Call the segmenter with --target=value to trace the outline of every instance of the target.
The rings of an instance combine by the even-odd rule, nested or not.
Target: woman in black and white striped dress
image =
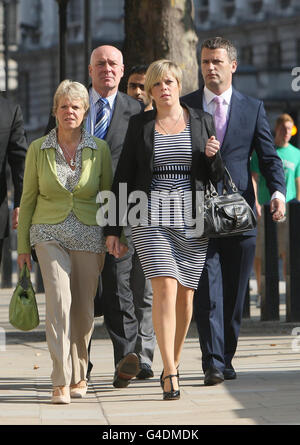
[[[151,64],[146,75],[145,89],[150,98],[155,101],[156,109],[131,117],[123,149],[116,172],[112,189],[117,199],[117,209],[126,207],[123,203],[119,204],[125,182],[127,189],[127,197],[132,191],[131,200],[140,199],[139,203],[128,211],[128,222],[132,227],[132,237],[146,277],[151,279],[153,291],[153,323],[164,366],[161,381],[164,400],[178,399],[180,395],[178,377],[178,368],[183,345],[192,315],[194,289],[198,287],[199,280],[205,261],[208,240],[195,235],[195,229],[193,222],[196,206],[195,199],[196,191],[203,190],[203,185],[209,177],[215,182],[221,179],[223,172],[223,166],[219,153],[219,143],[214,136],[214,125],[210,115],[199,110],[190,109],[179,101],[182,73],[177,65],[167,60],[159,60]],[[119,238],[121,229],[120,225],[105,228],[106,242],[109,253],[119,256],[120,248]],[[125,216],[117,211],[118,222]]]

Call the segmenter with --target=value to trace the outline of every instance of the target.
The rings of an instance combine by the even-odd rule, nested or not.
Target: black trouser
[[[1,267],[2,252],[3,244],[4,240],[2,239],[0,239],[0,265]]]
[[[210,239],[205,264],[194,299],[194,315],[198,330],[202,356],[202,365],[204,373],[209,366],[214,366],[222,371],[225,367],[229,368],[237,347],[239,331],[242,319],[243,308],[246,290],[254,259],[256,240],[256,236],[241,236],[219,239]]]

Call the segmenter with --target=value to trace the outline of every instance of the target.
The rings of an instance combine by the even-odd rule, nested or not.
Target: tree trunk
[[[140,64],[148,64],[156,60],[164,58],[171,60],[179,65],[183,71],[183,95],[198,88],[197,36],[195,30],[192,15],[192,0],[125,0],[125,40],[123,49],[125,68],[125,81],[127,78],[127,73],[132,66]]]

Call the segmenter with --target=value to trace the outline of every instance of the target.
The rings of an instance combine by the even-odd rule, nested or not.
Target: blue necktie
[[[104,109],[106,104],[108,104],[108,100],[104,98],[100,98],[97,103],[98,103],[99,107],[96,117],[96,120],[94,130],[94,136],[95,136],[101,139],[104,139],[106,135],[108,127],[108,117]]]

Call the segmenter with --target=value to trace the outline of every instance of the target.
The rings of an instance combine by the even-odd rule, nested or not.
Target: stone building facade
[[[271,126],[273,127],[276,116],[282,112],[288,112],[295,118],[298,128],[300,128],[300,54],[300,0],[194,0],[195,23],[199,39],[199,54],[201,42],[208,37],[218,35],[228,38],[237,45],[239,56],[238,72],[234,75],[234,85],[245,93],[263,99],[267,110]],[[58,62],[59,18],[57,0],[9,0],[14,5],[10,20],[14,30],[11,34],[10,71],[10,92],[22,106],[29,141],[42,135],[47,124],[54,91],[59,81]],[[103,43],[109,43],[121,47],[124,39],[124,0],[90,0],[91,8],[91,24],[92,48]],[[84,59],[84,0],[69,0],[67,13],[68,33],[68,46],[66,76],[84,83],[86,74]],[[3,61],[0,56],[0,85],[3,90],[3,69]],[[300,130],[293,142],[300,147]],[[4,23],[1,19],[3,0],[0,0],[0,23]],[[199,84],[203,80],[199,72]]]
[[[195,4],[195,20],[199,41],[199,52],[202,41],[211,36],[221,36],[229,39],[234,42],[238,50],[239,58],[238,70],[234,76],[234,86],[245,93],[263,99],[272,129],[278,113],[286,112],[292,115],[300,129],[300,69],[295,68],[300,66],[300,0],[197,0]],[[299,130],[297,136],[293,139],[294,143],[300,146]]]

